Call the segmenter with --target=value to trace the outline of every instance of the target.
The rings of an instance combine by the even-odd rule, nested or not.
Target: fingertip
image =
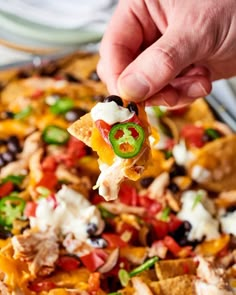
[[[123,97],[128,100],[131,100],[136,102],[140,102],[144,100],[145,100],[146,96],[149,91],[149,85],[142,75],[138,73],[133,73],[131,74],[123,75],[122,74],[118,80],[118,89],[122,97]]]

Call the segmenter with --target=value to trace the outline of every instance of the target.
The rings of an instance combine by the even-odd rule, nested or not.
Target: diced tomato
[[[126,259],[128,258],[123,257],[119,257],[117,263],[114,268],[107,273],[105,274],[108,276],[116,276],[117,278],[118,274],[118,273],[120,269],[124,269],[128,271],[130,270],[130,262]]]
[[[108,247],[113,248],[119,247],[123,247],[127,246],[127,243],[121,239],[119,235],[117,234],[107,233],[103,233],[102,236],[108,243]]]
[[[135,187],[130,185],[126,183],[122,183],[119,193],[119,199],[121,203],[132,206],[137,206],[138,204],[138,199],[139,199],[136,188]]]
[[[173,148],[175,144],[175,140],[171,138],[168,138],[165,143],[165,150],[172,151]]]
[[[67,145],[67,147],[66,152],[64,152],[58,156],[58,161],[60,161],[64,163],[68,168],[73,167],[79,159],[83,157],[87,154],[86,145],[81,141],[71,136]]]
[[[98,272],[96,272],[91,274],[90,275],[88,279],[89,291],[90,292],[97,292],[100,288],[100,273]]]
[[[96,248],[98,249],[94,249],[94,251],[96,254],[97,255],[105,261],[108,257],[109,256],[107,252],[106,252],[102,249]]]
[[[129,244],[134,244],[138,241],[139,233],[138,231],[135,227],[130,224],[123,222],[119,229],[117,229],[117,233],[121,236],[122,234],[129,233],[130,235]]]
[[[177,218],[174,214],[170,214],[169,219],[170,217],[169,223],[168,221],[169,232],[171,232],[171,233],[177,230],[183,222],[183,221]]]
[[[52,191],[54,190],[58,182],[57,178],[55,174],[56,173],[54,173],[50,171],[45,171],[43,174],[42,178],[41,179],[36,185],[36,187],[38,186],[42,186],[47,188],[48,189]]]
[[[66,255],[62,255],[64,256],[60,256],[57,262],[57,265],[62,269],[66,271],[72,271],[78,268],[80,264],[80,260],[79,262],[78,258],[72,256]]]
[[[150,197],[145,196],[141,196],[140,198],[139,196],[139,206],[143,207],[147,209],[149,215],[152,216],[156,214],[161,211],[162,207],[162,206],[158,201],[148,198]]]
[[[56,170],[57,164],[57,162],[54,156],[47,156],[43,161],[41,165],[43,171],[52,171],[52,172]]]
[[[95,124],[104,140],[109,144],[110,144],[109,137],[109,133],[111,129],[112,126],[111,126],[104,121],[102,120],[97,120],[95,123]]]
[[[181,133],[181,137],[183,137],[186,141],[188,145],[195,147],[200,148],[205,144],[203,136],[204,134],[204,128],[200,126],[192,125],[186,125],[182,128]]]
[[[29,201],[28,203],[27,201],[24,211],[24,216],[29,217],[35,217],[36,215],[37,203],[33,201]]]
[[[98,194],[96,193],[95,193],[92,198],[91,200],[92,204],[97,205],[101,203],[102,202],[104,202],[104,198]]]
[[[32,99],[37,99],[41,97],[44,93],[44,91],[40,89],[37,89],[31,96]]]
[[[154,218],[151,222],[153,229],[157,239],[163,239],[168,233],[168,223],[160,220],[155,219]]]
[[[0,187],[0,198],[4,197],[11,193],[12,192],[14,188],[14,184],[12,182],[8,181],[7,182],[2,184]]]
[[[34,292],[50,291],[52,289],[56,287],[55,283],[49,280],[36,280],[32,282],[29,285],[29,289]]]
[[[165,245],[168,249],[173,255],[177,256],[180,251],[181,251],[181,247],[178,244],[173,238],[169,236],[165,236],[163,241]]]
[[[96,271],[99,267],[103,265],[106,259],[107,258],[102,257],[101,253],[98,252],[97,249],[88,254],[80,257],[80,259],[85,267],[91,272],[92,272]],[[101,250],[100,248],[99,250]]]

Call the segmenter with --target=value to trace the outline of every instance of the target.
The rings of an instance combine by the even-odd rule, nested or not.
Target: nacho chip
[[[157,263],[156,262],[155,269],[156,273],[159,280],[163,280],[187,274],[189,275],[196,274],[196,268],[197,266],[195,262],[190,258],[185,258],[187,259],[169,260],[163,260]]]
[[[153,282],[149,285],[154,295],[185,295],[183,294],[190,295],[196,295],[195,287],[194,284],[195,276],[187,275],[182,275],[184,276],[180,276],[173,278],[171,278],[157,282]]]
[[[170,115],[171,118],[174,122],[178,130],[180,131],[185,125],[192,124],[199,122],[202,124],[210,124],[214,122],[215,120],[213,114],[205,100],[202,98],[195,100],[191,105],[188,106],[188,110],[183,114],[180,116],[176,116]]]
[[[194,177],[196,181],[200,183],[201,186],[212,191],[216,192],[227,191],[236,189],[236,160],[235,156],[236,146],[236,135],[235,134],[212,141],[199,150],[198,151],[194,160],[189,164],[188,171],[191,176],[193,176],[197,169],[204,169],[201,171],[207,174],[205,180],[202,176],[201,178]]]

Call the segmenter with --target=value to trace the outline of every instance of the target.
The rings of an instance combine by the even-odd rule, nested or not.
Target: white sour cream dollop
[[[56,204],[46,199],[41,199],[38,201],[38,205],[36,209],[36,216],[30,218],[30,223],[31,227],[37,227],[41,231],[45,231],[51,228],[55,230],[57,234],[65,236],[68,234],[72,234],[77,241],[86,242],[87,237],[88,239],[87,227],[89,223],[94,223],[97,228],[96,234],[101,233],[104,228],[104,222],[100,215],[100,211],[93,205],[82,195],[76,191],[64,185],[57,193],[55,197],[56,199]]]
[[[192,227],[189,233],[188,238],[189,241],[200,240],[205,236],[206,240],[216,239],[220,236],[219,231],[219,221],[212,217],[212,216],[205,207],[202,200],[207,199],[207,202],[210,202],[206,195],[207,195],[206,191],[202,190],[196,191],[190,190],[183,193],[181,198],[182,206],[181,210],[179,211],[178,216],[181,220],[185,220],[189,222]],[[195,199],[202,195],[203,198],[200,197],[198,203]]]
[[[91,115],[94,122],[98,120],[102,120],[107,123],[107,124],[112,125],[116,123],[123,122],[130,119],[134,114],[134,113],[129,111],[129,109],[118,105],[114,101],[110,101],[112,102],[98,103],[91,109]]]

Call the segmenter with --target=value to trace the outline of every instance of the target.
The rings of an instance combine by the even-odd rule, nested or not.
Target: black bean
[[[205,133],[202,138],[203,142],[209,142],[213,140],[213,138],[209,136],[209,135]]]
[[[182,243],[181,246],[186,245],[188,243],[188,239],[187,238],[190,231],[192,227],[190,223],[187,221],[185,221],[175,230],[176,231],[171,234],[174,239],[179,243]]]
[[[104,100],[104,102],[110,102],[114,101],[117,105],[122,106],[123,106],[123,102],[121,98],[119,96],[115,95],[109,95],[111,96],[107,96]]]
[[[0,139],[0,146],[3,146],[7,144],[7,141],[4,139]]]
[[[0,227],[0,239],[6,240],[7,239],[10,237],[14,236],[13,235],[12,233],[1,226]]]
[[[25,79],[30,77],[31,75],[30,71],[24,70],[22,70],[18,72],[17,77],[20,79]]]
[[[69,122],[73,122],[79,119],[79,118],[87,113],[87,111],[79,108],[74,108],[65,113],[65,119]]]
[[[0,119],[4,120],[9,119],[10,119],[14,118],[14,113],[9,111],[3,111],[5,112],[1,112],[0,115]]]
[[[15,160],[16,159],[15,154],[9,151],[7,151],[1,154],[1,155],[3,159],[5,162],[5,163],[9,163]]]
[[[98,75],[96,70],[94,71],[90,74],[89,79],[97,82],[101,81]]]
[[[93,153],[93,151],[91,147],[87,146],[85,147],[86,151],[86,155],[92,155]]]
[[[81,80],[72,74],[70,73],[65,73],[65,77],[67,81],[74,83],[81,83]]]
[[[22,150],[21,149],[20,143],[18,137],[13,135],[14,136],[11,136],[8,138],[7,147],[10,152],[14,153],[18,153]]]
[[[143,177],[140,181],[140,185],[144,188],[148,188],[151,183],[153,182],[154,178],[155,177],[145,177],[144,179]]]
[[[236,211],[236,205],[232,205],[232,206],[227,207],[226,211],[230,213]]]
[[[127,106],[127,107],[131,113],[132,112],[134,112],[137,116],[139,112],[138,109],[137,105],[133,102],[129,102]]]
[[[87,229],[86,230],[89,235],[94,235],[98,229],[97,225],[94,223],[90,223],[87,225]]]
[[[172,178],[176,176],[182,176],[186,175],[186,171],[184,167],[182,166],[178,166],[180,165],[175,164],[172,168],[170,172],[170,177]]]
[[[178,193],[180,190],[179,186],[175,183],[173,182],[171,182],[168,186],[168,188],[171,192],[176,193]]]
[[[103,248],[107,247],[108,244],[107,241],[102,238],[92,238],[90,239],[89,240],[91,245],[95,248]]]

